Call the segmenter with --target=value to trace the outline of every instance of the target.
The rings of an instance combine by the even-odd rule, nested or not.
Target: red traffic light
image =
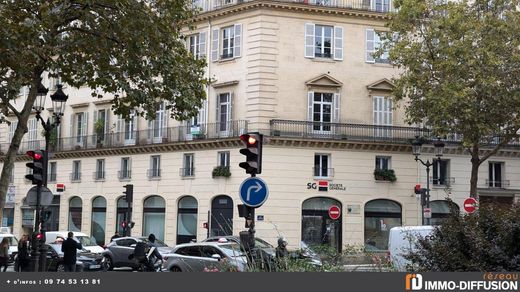
[[[420,194],[421,192],[421,186],[420,184],[416,184],[414,188],[415,194]]]
[[[121,224],[122,228],[126,228],[127,224],[127,222],[126,221],[122,221]]]
[[[42,233],[38,233],[36,236],[37,240],[42,240],[43,238],[43,234]]]
[[[31,157],[35,160],[41,160],[43,157],[43,153],[42,155],[41,151],[35,151],[29,150],[31,151],[27,151],[26,154]]]
[[[247,146],[253,146],[259,141],[253,136],[248,134],[244,134],[240,136],[240,139],[244,142],[245,142]]]

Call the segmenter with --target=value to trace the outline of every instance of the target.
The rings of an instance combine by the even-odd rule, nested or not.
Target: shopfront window
[[[91,233],[96,240],[98,244],[103,245],[105,244],[105,239],[106,217],[106,199],[100,196],[98,196],[93,200],[92,205]]]
[[[459,209],[458,205],[450,201],[444,200],[436,200],[430,202],[430,206],[432,215],[432,217],[430,220],[430,224],[433,225],[438,225],[442,223],[446,218],[450,217],[451,214],[457,214],[459,213]]]
[[[119,235],[124,235],[124,231],[122,227],[122,222],[127,220],[128,204],[124,196],[121,196],[117,201],[117,212],[116,225],[117,231],[121,234]],[[132,209],[131,207],[130,212]]]
[[[365,204],[365,248],[369,250],[388,250],[388,241],[389,231],[392,227],[401,226],[402,224],[402,209],[400,204],[394,201],[382,199],[379,199],[370,201]]]
[[[69,219],[68,226],[69,226],[68,230],[71,231],[81,231],[82,217],[82,202],[81,198],[77,197],[74,197],[70,199],[69,204]]]
[[[143,235],[147,236],[153,233],[156,237],[158,239],[162,241],[164,240],[165,221],[165,203],[164,199],[159,196],[152,196],[147,198],[144,202],[143,217]]]
[[[197,211],[198,206],[197,202],[195,198],[191,196],[185,196],[180,199],[178,205],[177,231],[177,244],[188,243],[196,239],[197,235]]]
[[[309,199],[303,202],[302,209],[302,241],[311,246],[323,245],[332,247],[341,252],[342,239],[341,236],[342,218],[341,214],[338,219],[332,219],[329,214],[331,207],[335,206],[342,210],[342,206],[340,202],[330,198],[319,197]]]

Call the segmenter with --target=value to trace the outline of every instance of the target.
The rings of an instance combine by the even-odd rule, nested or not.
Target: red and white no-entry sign
[[[333,220],[335,220],[339,218],[341,214],[341,211],[339,207],[334,205],[330,207],[328,211],[329,217]]]
[[[477,201],[475,198],[471,197],[466,199],[465,199],[463,203],[464,210],[468,213],[473,213],[477,208]]]

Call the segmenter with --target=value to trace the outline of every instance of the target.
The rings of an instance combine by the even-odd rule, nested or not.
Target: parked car
[[[276,255],[275,247],[264,240],[258,237],[255,237],[255,248],[260,249],[266,253],[268,255],[274,258]],[[215,236],[213,237],[209,237],[203,240],[202,242],[222,242],[220,243],[229,242],[233,242],[238,244],[241,245],[240,237],[236,236]]]
[[[6,234],[0,234],[0,242],[6,237],[8,238],[9,244],[8,255],[9,253],[9,263],[13,263],[16,255],[18,251],[18,241],[16,237],[12,234],[4,233]]]
[[[94,237],[88,235],[84,233],[78,232],[73,232],[74,236],[73,238],[77,241],[82,244],[83,248],[92,253],[96,253],[101,254],[104,250],[104,248],[98,245]],[[57,241],[66,239],[69,231],[49,231],[45,233],[46,239],[47,244],[53,243]]]
[[[149,242],[147,237],[121,237],[114,240],[107,245],[106,248],[102,254],[105,259],[106,270],[111,270],[115,267],[128,267],[134,269],[138,269],[140,264],[134,259],[129,257],[134,251],[136,244],[141,241],[147,243]],[[155,244],[158,250],[161,255],[169,254],[174,249],[168,246],[161,241],[156,238]]]
[[[164,256],[165,260],[163,267],[164,270],[174,272],[194,272],[239,271],[245,271],[247,267],[247,256],[238,243],[229,241],[225,243],[212,242],[190,243],[176,246],[171,253]]]
[[[103,271],[104,269],[103,257],[99,254],[82,251],[78,250],[77,257],[76,267],[76,271],[80,272],[95,271]],[[53,243],[51,244],[46,244],[47,250],[47,270],[57,272],[64,272],[63,253],[61,250],[61,243]]]
[[[391,228],[389,232],[388,253],[389,259],[393,267],[399,271],[407,271],[411,262],[404,258],[405,255],[416,249],[416,244],[419,238],[425,238],[431,234],[435,227],[433,226],[404,226]]]

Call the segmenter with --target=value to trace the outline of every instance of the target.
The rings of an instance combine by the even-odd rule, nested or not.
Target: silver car
[[[147,243],[149,242],[147,237],[122,237],[116,239],[107,245],[105,251],[102,253],[104,257],[105,261],[106,269],[111,270],[115,267],[128,267],[134,269],[140,268],[138,262],[132,257],[129,256],[133,254],[136,244],[141,241]],[[172,247],[169,247],[160,240],[156,239],[155,241],[155,245],[160,254],[164,256],[172,251]]]
[[[231,242],[225,243],[207,242],[202,243],[195,243],[183,244],[176,246],[172,252],[164,256],[165,260],[162,268],[167,271],[178,272],[209,272],[232,271],[245,271],[247,267],[247,259],[246,255],[241,249],[238,243]]]

